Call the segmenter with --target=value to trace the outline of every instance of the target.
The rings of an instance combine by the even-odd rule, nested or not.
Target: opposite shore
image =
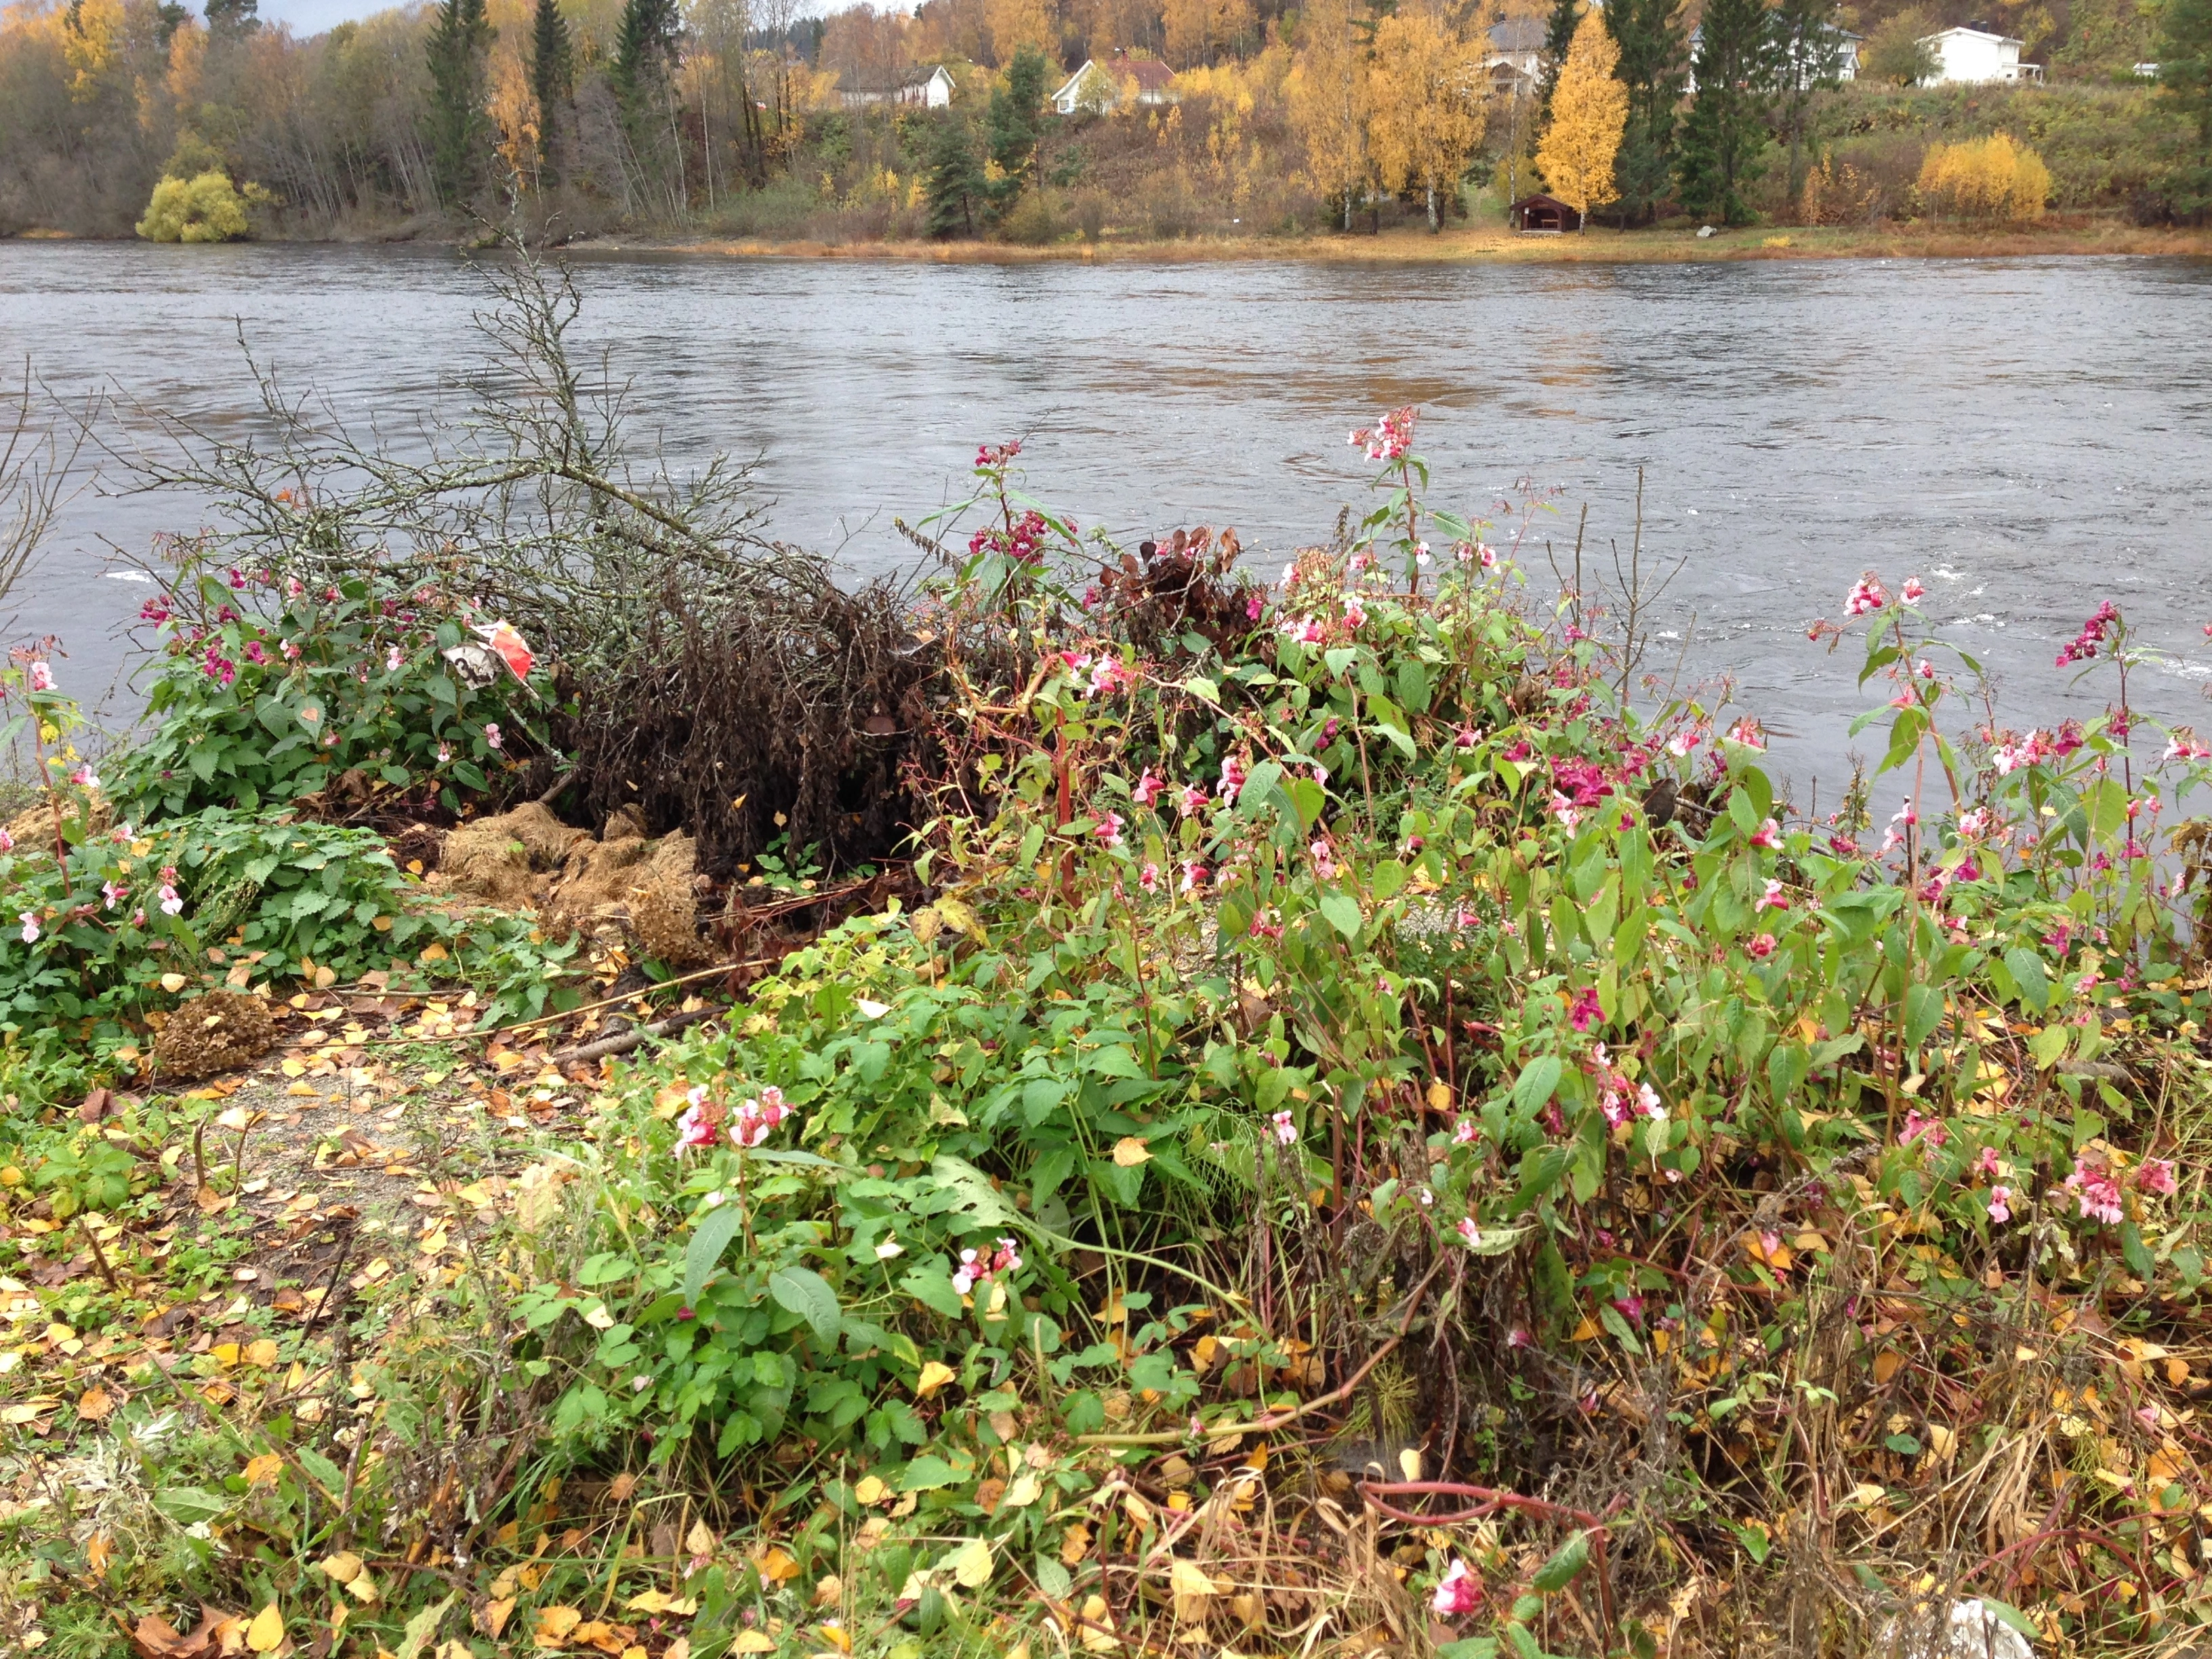
[[[1717,228],[1708,236],[1688,226],[1621,231],[1601,228],[1562,235],[1521,235],[1499,225],[1456,226],[1433,235],[1417,225],[1394,227],[1375,234],[1066,240],[1039,246],[979,240],[824,240],[640,233],[578,238],[564,246],[568,253],[683,253],[725,257],[908,261],[940,264],[1182,263],[1232,260],[1291,260],[1342,264],[1659,264],[1772,259],[2003,258],[2077,256],[2212,258],[2212,228],[2139,228],[2102,216],[2011,224],[1915,222],[1852,226]],[[450,240],[450,227],[417,224],[384,231],[274,240],[352,244]],[[33,230],[4,240],[74,240],[63,234]]]

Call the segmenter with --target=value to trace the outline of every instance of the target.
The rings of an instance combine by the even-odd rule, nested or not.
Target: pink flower
[[[1339,872],[1339,866],[1333,855],[1333,850],[1325,838],[1316,838],[1311,842],[1309,849],[1316,876],[1322,881],[1333,880]]]
[[[2079,1161],[2063,1184],[2065,1189],[2075,1194],[2081,1217],[2117,1225],[2124,1218],[2120,1191],[2109,1170],[2100,1162],[2094,1158]]]
[[[55,689],[55,682],[48,662],[42,659],[33,659],[29,663],[27,672],[27,687],[31,692],[50,692]]]
[[[1109,696],[1138,684],[1136,673],[1117,656],[1101,655],[1092,666],[1089,688],[1093,695]]]
[[[1482,1599],[1482,1589],[1480,1578],[1470,1573],[1462,1559],[1454,1559],[1436,1587],[1432,1600],[1432,1609],[1437,1614],[1449,1618],[1462,1617],[1475,1612]]]
[[[1015,1238],[1003,1237],[999,1239],[997,1251],[986,1254],[970,1249],[962,1251],[960,1268],[952,1275],[952,1285],[957,1294],[966,1297],[980,1285],[988,1284],[995,1277],[1020,1270],[1023,1263]]]
[[[1294,1144],[1297,1138],[1291,1113],[1286,1109],[1275,1112],[1271,1119],[1274,1136],[1279,1144],[1285,1146]]]
[[[1195,860],[1183,861],[1181,867],[1180,890],[1186,895],[1205,886],[1208,878],[1208,872],[1203,863]]]
[[[1991,1177],[1995,1177],[2002,1173],[1999,1162],[1993,1148],[1986,1146],[1982,1148],[1974,1165],[1970,1172]]]
[[[280,641],[280,648],[283,656],[289,660],[298,660],[302,654],[301,648],[298,644],[289,640]]]
[[[734,1145],[744,1150],[760,1146],[777,1126],[792,1114],[780,1090],[772,1086],[763,1089],[758,1098],[749,1098],[739,1106],[731,1124],[730,1137]]]
[[[497,722],[487,722],[484,728],[484,738],[489,747],[496,751],[501,750],[502,745],[502,738]]]
[[[1382,415],[1373,427],[1358,428],[1351,434],[1349,442],[1355,447],[1363,449],[1368,460],[1388,463],[1401,460],[1409,453],[1413,428],[1419,412],[1414,406],[1405,406]]]
[[[1728,739],[1754,750],[1763,751],[1766,746],[1766,738],[1759,721],[1755,717],[1747,716],[1735,722],[1728,733]]]
[[[1475,1220],[1471,1216],[1462,1218],[1456,1224],[1456,1231],[1462,1239],[1472,1247],[1480,1243],[1480,1231]]]
[[[2009,1206],[2013,1195],[2011,1189],[2007,1186],[1996,1185],[1990,1188],[1987,1197],[1987,1212],[1989,1219],[1992,1224],[2003,1225],[2011,1219],[2012,1212]]]
[[[1224,761],[1221,770],[1218,793],[1224,804],[1234,805],[1246,781],[1247,775],[1241,758],[1232,755]]]
[[[1157,893],[1161,881],[1161,874],[1158,863],[1148,861],[1141,868],[1139,878],[1139,886],[1148,894]]]
[[[398,644],[393,644],[388,647],[386,658],[386,669],[387,672],[397,672],[404,665],[404,654]]]
[[[1908,578],[1903,585],[1901,591],[1902,598],[1905,603],[1915,604],[1924,596],[1927,590],[1920,579],[1916,576]]]
[[[121,900],[128,896],[129,889],[111,880],[103,881],[102,890],[106,908],[111,909],[115,908]]]
[[[1550,808],[1553,813],[1564,827],[1571,831],[1577,828],[1583,816],[1574,803],[1565,793],[1555,789],[1553,795]]]
[[[2134,1175],[2134,1183],[2139,1190],[2162,1196],[2172,1196],[2178,1190],[2174,1164],[2172,1160],[2148,1158],[2142,1161]]]
[[[1475,1141],[1480,1133],[1480,1125],[1475,1118],[1469,1116],[1461,1116],[1455,1121],[1451,1134],[1451,1140],[1453,1145],[1468,1145]]]
[[[97,789],[100,786],[100,781],[93,767],[88,763],[81,764],[71,771],[68,779],[71,784],[88,789]]]
[[[1271,908],[1255,915],[1248,930],[1248,936],[1278,941],[1283,938],[1285,929],[1279,919],[1279,912]]]
[[[1603,1017],[1597,989],[1595,985],[1585,985],[1577,994],[1569,1011],[1570,1022],[1577,1032],[1587,1032],[1592,1024]]]
[[[21,939],[26,944],[35,943],[40,936],[40,931],[38,915],[33,912],[27,910],[19,914],[19,920],[21,925]]]
[[[1148,808],[1152,806],[1167,786],[1148,766],[1144,771],[1138,783],[1132,790],[1132,798],[1139,805]]]
[[[1938,1119],[1923,1116],[1916,1109],[1909,1109],[1905,1124],[1899,1134],[1899,1145],[1923,1142],[1926,1150],[1931,1152],[1938,1150],[1947,1144],[1949,1137],[1948,1127]]]
[[[2093,659],[2111,633],[2119,625],[2121,619],[2114,605],[2109,600],[2102,603],[2097,611],[2085,622],[2077,636],[2059,652],[2055,660],[2055,666],[2063,667],[2076,662]]]
[[[1863,575],[1849,592],[1844,607],[1847,617],[1854,617],[1880,611],[1888,604],[1888,597],[1875,573],[1869,571]]]
[[[1757,830],[1750,838],[1749,845],[1772,850],[1778,850],[1781,845],[1779,830],[1777,820],[1770,817],[1763,821]]]
[[[1790,908],[1790,901],[1784,893],[1783,884],[1779,879],[1769,878],[1765,884],[1765,889],[1759,903],[1759,908],[1775,908],[1786,910]]]
[[[1109,811],[1102,815],[1092,830],[1093,837],[1106,847],[1121,847],[1124,839],[1121,833],[1124,820],[1121,814]]]
[[[1347,595],[1345,601],[1344,617],[1348,627],[1355,630],[1364,626],[1367,617],[1360,600],[1356,595]]]
[[[1179,815],[1185,817],[1192,817],[1206,811],[1210,803],[1210,798],[1204,790],[1194,784],[1185,786],[1178,800]]]
[[[1749,941],[1746,947],[1748,954],[1755,960],[1764,960],[1771,957],[1777,947],[1776,937],[1769,933],[1762,933]]]
[[[1638,1085],[1638,1102],[1647,1117],[1655,1121],[1666,1121],[1668,1116],[1666,1108],[1655,1090],[1647,1081]]]
[[[708,1089],[702,1085],[690,1091],[687,1097],[689,1104],[676,1123],[678,1136],[675,1150],[679,1157],[695,1148],[711,1147],[716,1141],[720,1109],[708,1100]]]
[[[2191,760],[2212,758],[2212,748],[2197,738],[2192,728],[2186,726],[2175,727],[2171,735],[2170,744],[2162,758],[2166,760]]]

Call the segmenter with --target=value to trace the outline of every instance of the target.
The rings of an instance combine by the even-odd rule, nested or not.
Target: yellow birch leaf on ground
[[[1431,1111],[1440,1114],[1449,1109],[1452,1101],[1452,1093],[1448,1085],[1439,1079],[1431,1083],[1427,1091],[1426,1103]]]
[[[284,1468],[283,1457],[276,1454],[262,1454],[249,1460],[243,1472],[250,1488],[276,1484]]]
[[[240,1362],[241,1352],[240,1344],[226,1342],[214,1345],[210,1351],[210,1357],[225,1370],[234,1368]]]
[[[1216,1593],[1216,1587],[1208,1575],[1193,1562],[1179,1559],[1171,1563],[1170,1585],[1174,1600],[1176,1618],[1182,1623],[1200,1623],[1206,1619],[1207,1603]]]
[[[938,1389],[954,1379],[956,1373],[952,1368],[940,1361],[930,1360],[922,1366],[915,1389],[916,1398],[927,1399]]]
[[[718,1540],[714,1534],[702,1520],[695,1522],[684,1541],[686,1552],[694,1556],[705,1556],[713,1553]]]
[[[763,1581],[771,1586],[779,1585],[797,1577],[799,1570],[797,1563],[789,1554],[775,1546],[770,1546],[751,1559]]]
[[[741,1631],[732,1643],[728,1651],[734,1655],[757,1655],[773,1653],[775,1650],[776,1643],[760,1630],[748,1629]]]
[[[533,1638],[534,1644],[542,1648],[559,1648],[583,1621],[583,1616],[578,1608],[557,1604],[538,1610]]]
[[[113,1400],[103,1388],[96,1385],[85,1390],[77,1402],[76,1412],[81,1420],[97,1421],[106,1417],[113,1409]]]
[[[1875,1381],[1878,1385],[1887,1384],[1903,1364],[1903,1356],[1894,1350],[1883,1350],[1875,1356],[1873,1370]]]
[[[864,1505],[872,1505],[883,1501],[890,1495],[887,1485],[879,1478],[872,1474],[864,1477],[854,1486],[854,1497],[856,1501]]]
[[[1024,1508],[1036,1502],[1042,1494],[1041,1482],[1034,1473],[1025,1472],[1018,1477],[1006,1492],[1003,1501],[1006,1507],[1015,1509]]]
[[[348,1552],[341,1552],[329,1556],[319,1564],[325,1574],[340,1584],[349,1583],[362,1572],[363,1564],[359,1555]]]
[[[276,1364],[279,1356],[278,1345],[272,1339],[260,1339],[247,1346],[244,1351],[244,1358],[246,1363],[256,1367],[265,1369]]]
[[[853,1650],[851,1637],[841,1624],[830,1620],[817,1627],[820,1635],[838,1654],[850,1654]]]
[[[813,1604],[817,1607],[833,1607],[841,1603],[844,1593],[842,1581],[836,1574],[828,1574],[817,1582],[813,1593]]]
[[[246,1645],[256,1654],[271,1653],[283,1643],[284,1637],[284,1622],[277,1603],[272,1600],[254,1618],[247,1627],[246,1634]]]
[[[1091,1532],[1086,1524],[1079,1522],[1072,1524],[1066,1529],[1060,1552],[1060,1559],[1064,1565],[1073,1566],[1081,1562],[1089,1553],[1091,1541]]]
[[[515,1599],[511,1595],[495,1599],[487,1603],[476,1618],[478,1627],[495,1641],[499,1638],[515,1607]]]
[[[1126,1168],[1139,1166],[1149,1161],[1152,1156],[1144,1140],[1138,1137],[1127,1136],[1119,1139],[1113,1149],[1112,1160],[1116,1166]]]
[[[979,1538],[971,1540],[953,1557],[950,1564],[956,1580],[962,1587],[971,1589],[980,1589],[991,1578],[993,1569],[992,1550],[988,1540]]]

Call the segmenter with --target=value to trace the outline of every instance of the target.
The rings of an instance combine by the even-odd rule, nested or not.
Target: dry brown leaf
[[[101,1421],[113,1411],[115,1402],[104,1388],[95,1385],[82,1392],[76,1404],[76,1414],[82,1419],[88,1421]]]

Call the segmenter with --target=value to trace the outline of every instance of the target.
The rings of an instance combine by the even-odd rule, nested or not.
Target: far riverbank
[[[2212,258],[2212,230],[2133,226],[2100,217],[2003,226],[1924,222],[1854,226],[1736,228],[1700,236],[1695,226],[1619,231],[1599,227],[1565,235],[1520,234],[1498,224],[1452,226],[1434,235],[1418,225],[1389,228],[1378,234],[1062,241],[1037,247],[986,240],[832,241],[641,234],[581,239],[569,246],[575,252],[655,252],[732,257],[886,260],[945,264],[1022,264],[1048,262],[1177,264],[1228,260],[1299,261],[1352,264],[1454,263],[1527,264],[1683,264],[1747,260],[1929,258],[2021,258],[2068,256]]]

